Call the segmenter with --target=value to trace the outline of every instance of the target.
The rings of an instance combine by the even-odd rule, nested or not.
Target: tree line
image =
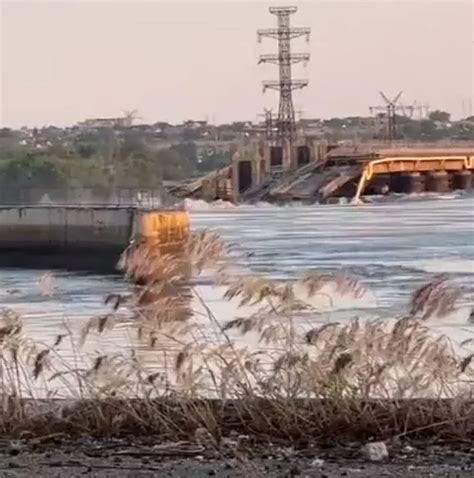
[[[4,130],[0,130],[0,188],[4,191],[33,188],[60,189],[85,187],[100,190],[126,188],[142,188],[159,189],[163,182],[188,178],[227,163],[230,158],[225,155],[200,158],[194,142],[188,142],[164,147],[148,144],[138,133],[122,131],[119,136],[116,131],[110,130],[82,133],[73,138],[37,137],[23,145],[13,141],[11,136]]]

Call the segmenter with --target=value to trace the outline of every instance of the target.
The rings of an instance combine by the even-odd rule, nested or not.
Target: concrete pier
[[[453,174],[452,185],[454,190],[468,190],[472,189],[472,175],[471,171],[460,171]]]
[[[426,186],[426,190],[430,192],[445,193],[450,191],[450,187],[449,176],[446,171],[432,171],[427,174]]]
[[[0,265],[14,267],[63,268],[73,270],[85,270],[105,272],[114,272],[120,254],[133,238],[142,238],[154,242],[159,242],[165,248],[184,242],[189,232],[189,219],[184,211],[145,210],[127,207],[55,206],[30,206],[26,207],[0,207]]]
[[[411,173],[399,173],[392,176],[391,181],[391,191],[398,193],[409,194],[420,193],[425,191],[425,176],[417,172]]]

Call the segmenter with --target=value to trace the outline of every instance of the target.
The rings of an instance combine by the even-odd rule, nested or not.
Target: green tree
[[[436,121],[445,123],[450,121],[450,113],[445,112],[440,110],[434,110],[436,111],[432,111],[429,115],[429,119],[432,121]]]
[[[97,150],[95,145],[90,143],[81,143],[83,144],[78,144],[76,148],[77,153],[83,158],[87,159],[92,157],[93,155],[97,153]]]
[[[49,157],[29,155],[19,159],[12,159],[2,164],[0,168],[0,182],[2,188],[9,189],[31,188],[35,187],[42,188],[59,188],[67,186],[67,179],[64,175],[57,161]]]

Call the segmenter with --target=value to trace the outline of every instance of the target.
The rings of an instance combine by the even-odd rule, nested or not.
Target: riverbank
[[[432,477],[451,477],[464,478],[471,477],[474,472],[474,448],[466,444],[451,446],[414,442],[404,442],[388,443],[389,457],[382,463],[371,463],[360,451],[362,443],[320,449],[315,445],[297,449],[274,445],[237,451],[227,447],[217,448],[182,442],[178,443],[163,443],[153,436],[108,440],[96,440],[89,437],[71,440],[59,437],[31,442],[8,442],[4,440],[0,449],[0,475],[5,476],[28,478],[34,474],[37,478],[88,476],[98,478],[114,477],[119,478],[132,476],[139,478],[151,477],[202,478],[212,476],[227,478],[239,478],[244,474],[250,477],[308,477],[329,478],[344,477],[377,478],[385,476],[409,478]]]
[[[158,441],[185,440],[218,447],[238,438],[238,445],[267,446],[273,443],[303,448],[312,443],[327,447],[336,443],[347,445],[354,442],[397,440],[423,440],[427,442],[457,444],[474,443],[474,398],[461,396],[451,399],[362,399],[341,395],[335,390],[332,397],[325,400],[283,397],[263,398],[250,394],[239,399],[216,400],[199,398],[172,397],[151,399],[143,398],[114,398],[115,392],[94,399],[44,400],[4,398],[0,416],[0,429],[4,437],[14,439],[28,438],[35,442],[47,437],[80,437],[86,434],[92,437],[129,437],[154,436]]]

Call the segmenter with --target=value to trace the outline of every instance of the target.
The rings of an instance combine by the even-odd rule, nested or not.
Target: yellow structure
[[[188,239],[190,225],[189,216],[186,211],[172,210],[164,210],[159,211],[141,211],[137,213],[135,237],[137,236],[154,245],[158,244],[167,248],[170,248],[182,245],[184,241]]]
[[[407,157],[388,157],[372,160],[368,162],[364,165],[358,185],[357,190],[352,202],[356,204],[360,202],[360,197],[369,181],[376,175],[381,174],[388,174],[404,172],[411,173],[443,172],[468,171],[474,170],[474,156],[464,155],[445,155],[447,156]]]

